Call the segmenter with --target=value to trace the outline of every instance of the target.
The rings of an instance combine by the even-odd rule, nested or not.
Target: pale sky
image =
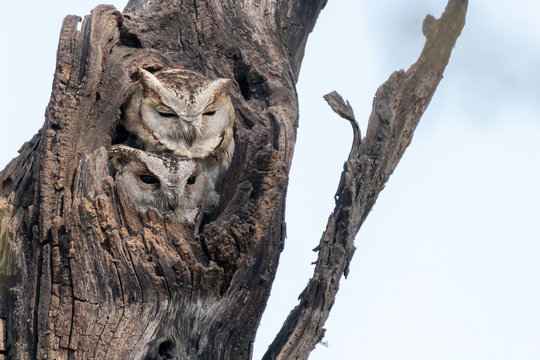
[[[540,207],[540,38],[539,5],[534,1],[471,0],[466,24],[453,53],[443,79],[404,156],[356,238],[356,247],[349,278],[343,281],[326,327],[325,345],[318,345],[309,359],[416,360],[536,360],[540,358],[540,228],[537,224]],[[442,0],[378,1],[330,0],[309,40],[298,86],[300,101],[300,124],[287,201],[287,240],[265,316],[256,341],[254,359],[260,359],[311,276],[316,254],[311,251],[317,244],[333,206],[333,196],[352,140],[350,126],[331,111],[321,96],[335,89],[351,102],[364,134],[375,91],[395,69],[407,68],[417,59],[424,42],[420,27],[427,12],[439,17],[447,2]],[[86,15],[99,1],[54,0],[47,2],[8,2],[0,14],[0,40],[4,48],[0,63],[5,79],[2,83],[2,120],[0,168],[16,155],[16,150],[42,126],[52,83],[59,30],[63,17],[68,14]],[[112,3],[122,9],[126,0]]]

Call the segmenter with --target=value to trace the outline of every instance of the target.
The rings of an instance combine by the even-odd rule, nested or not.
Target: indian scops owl
[[[233,126],[235,118],[235,111],[229,95],[231,79],[221,79],[211,80],[198,73],[183,69],[173,69],[161,70],[153,74],[143,69],[139,69],[139,79],[134,88],[125,108],[124,126],[128,132],[137,138],[137,145],[148,152],[170,152],[188,158],[198,159],[214,184],[218,182],[229,167],[234,150],[234,141]]]
[[[219,197],[208,178],[197,161],[180,157],[170,153],[154,154],[123,145],[113,145],[109,152],[112,164],[116,170],[115,181],[117,190],[120,196],[126,196],[142,213],[152,207],[163,213],[173,212],[179,220],[199,226],[204,212],[209,212],[217,204]]]

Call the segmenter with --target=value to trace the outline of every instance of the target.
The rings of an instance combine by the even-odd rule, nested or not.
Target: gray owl
[[[126,196],[140,211],[145,212],[151,207],[156,209],[161,213],[173,212],[179,220],[199,226],[203,212],[210,212],[213,207],[217,205],[219,198],[207,176],[195,160],[182,158],[169,153],[159,154],[154,154],[122,145],[113,145],[109,153],[112,163],[116,170],[115,181],[117,190],[121,196]]]
[[[229,95],[231,79],[223,79],[211,80],[198,73],[183,69],[174,69],[162,70],[153,74],[143,69],[139,69],[139,80],[135,85],[125,108],[124,125],[127,131],[135,136],[138,144],[142,149],[152,152],[170,152],[187,158],[198,159],[214,184],[219,180],[230,164],[235,145],[234,141],[233,126],[235,118],[235,111]]]

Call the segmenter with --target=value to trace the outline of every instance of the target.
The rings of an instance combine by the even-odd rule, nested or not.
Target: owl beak
[[[190,117],[186,115],[184,114],[186,113],[180,113],[179,116],[182,121],[189,123],[192,121],[192,117]]]
[[[184,139],[190,147],[193,145],[193,142],[196,136],[196,129],[192,126],[188,126],[187,129],[184,129]]]

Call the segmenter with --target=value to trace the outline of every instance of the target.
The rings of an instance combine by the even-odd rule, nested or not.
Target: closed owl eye
[[[187,184],[191,185],[195,183],[197,178],[197,176],[193,175],[195,176],[190,176],[187,181]]]
[[[155,111],[156,110],[160,116],[165,117],[176,117],[178,116],[175,111],[167,107],[163,106],[158,106],[160,107],[156,107]]]
[[[177,117],[177,115],[176,114],[161,112],[158,111],[159,115],[163,117]]]
[[[209,111],[202,114],[205,116],[211,116],[215,114],[216,113],[215,109],[214,111]]]
[[[159,179],[151,175],[145,174],[141,175],[139,175],[139,178],[143,183],[153,185],[158,184],[160,183]]]

